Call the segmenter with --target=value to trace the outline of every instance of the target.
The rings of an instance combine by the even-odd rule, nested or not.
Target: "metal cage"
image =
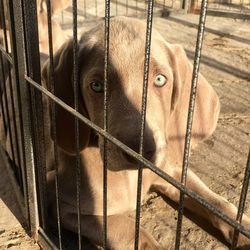
[[[220,1],[215,1],[211,0],[213,1],[208,1],[208,12],[207,10],[208,15],[218,16],[235,18],[244,19],[248,19],[249,21],[250,15],[250,5],[249,1],[244,0],[240,1],[224,1],[218,0]],[[201,1],[191,1],[190,11],[193,12],[197,12],[201,7]]]
[[[51,104],[52,124],[55,124],[56,107],[60,106],[75,116],[75,135],[76,148],[78,152],[75,163],[77,178],[76,184],[77,190],[78,234],[78,249],[84,248],[81,235],[80,202],[80,191],[81,187],[79,149],[79,123],[83,123],[104,137],[103,190],[103,248],[107,249],[107,141],[111,142],[132,157],[142,165],[138,170],[138,178],[135,241],[135,249],[138,249],[139,230],[140,220],[141,192],[143,165],[181,191],[180,201],[177,224],[175,249],[179,249],[181,236],[182,226],[184,196],[188,196],[234,228],[234,238],[232,249],[237,245],[239,232],[250,238],[250,230],[241,225],[241,223],[250,175],[250,153],[247,162],[237,218],[232,219],[185,186],[187,175],[192,124],[203,38],[208,4],[208,0],[203,0],[201,3],[193,72],[187,123],[185,145],[185,155],[183,161],[181,182],[177,181],[143,157],[143,144],[147,104],[147,89],[149,66],[153,10],[157,9],[156,14],[161,12],[163,8],[177,6],[176,8],[182,8],[186,2],[171,1],[137,1],[115,1],[105,0],[104,13],[98,9],[97,1],[92,2],[95,8],[93,13],[89,12],[86,2],[81,10],[78,10],[78,4],[76,0],[72,0],[73,32],[73,73],[74,95],[78,97],[78,76],[79,66],[77,58],[78,49],[77,44],[78,35],[77,30],[79,13],[85,17],[94,18],[104,15],[105,31],[104,104],[104,127],[100,128],[80,113],[78,100],[75,98],[74,108],[69,106],[54,95],[53,76],[53,55],[51,19],[51,5],[50,0],[46,0],[47,6],[49,49],[49,57],[51,64],[51,86],[47,89],[41,85],[41,66],[38,40],[37,9],[36,1],[24,0],[9,1],[5,0],[0,0],[0,18],[3,31],[3,40],[0,46],[1,105],[4,127],[10,127],[8,138],[11,146],[8,160],[17,180],[20,197],[26,220],[32,234],[44,249],[63,249],[63,243],[60,216],[60,206],[58,190],[59,181],[58,174],[56,141],[54,141],[54,150],[56,178],[57,216],[57,233],[50,234],[48,223],[48,213],[46,205],[46,166],[45,143],[43,123],[43,110],[42,98],[47,98]],[[109,67],[109,23],[111,15],[111,4],[115,4],[115,15],[119,14],[138,16],[144,16],[146,12],[147,24],[145,51],[143,91],[141,114],[140,152],[136,153],[126,145],[109,134],[107,117],[108,109],[108,101],[109,81],[108,77]],[[125,6],[125,13],[120,13],[119,6]],[[56,129],[51,136],[56,137]],[[64,14],[61,18],[66,18]]]

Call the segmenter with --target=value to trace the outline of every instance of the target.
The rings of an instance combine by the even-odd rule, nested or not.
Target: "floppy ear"
[[[53,58],[54,62],[54,91],[55,95],[67,104],[74,108],[74,96],[72,79],[73,65],[73,44],[72,40],[69,40],[57,51]],[[56,134],[57,144],[63,149],[69,153],[74,154],[76,153],[75,142],[75,120],[74,116],[59,106],[56,106]],[[89,139],[90,129],[83,123],[79,121],[79,138],[80,150],[87,146]],[[50,86],[50,62],[48,59],[43,67],[42,74],[43,81],[46,86]],[[83,96],[80,92],[80,87],[77,99],[78,97],[79,103],[79,112],[83,114],[83,115],[88,117],[84,102]]]
[[[174,76],[173,95],[173,107],[167,129],[168,139],[168,147],[170,159],[176,163],[182,162],[184,149],[185,138],[187,123],[188,110],[191,86],[193,68],[187,57],[183,48],[178,45],[168,45],[172,59]],[[209,137],[213,132],[215,130],[218,118],[220,107],[218,96],[212,87],[200,73],[198,79],[198,80],[194,114],[193,119],[193,123],[191,135],[191,141],[192,145]]]

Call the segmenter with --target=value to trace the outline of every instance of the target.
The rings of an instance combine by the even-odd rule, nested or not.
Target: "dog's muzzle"
[[[150,161],[154,161],[156,150],[156,145],[154,140],[153,137],[150,136],[150,137],[145,136],[143,146],[143,157]],[[124,143],[130,148],[137,153],[139,153],[140,149],[140,139],[139,137],[135,137],[128,140],[125,142]],[[136,159],[125,152],[123,152],[123,154],[128,161],[132,163],[136,163]]]

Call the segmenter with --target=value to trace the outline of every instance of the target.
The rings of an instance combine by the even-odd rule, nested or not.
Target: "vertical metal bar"
[[[249,185],[250,173],[250,148],[249,150],[248,157],[245,172],[242,189],[241,192],[240,200],[238,208],[238,212],[237,214],[236,221],[240,223],[242,222],[242,220],[245,204],[247,194]],[[231,247],[231,250],[235,249],[237,245],[239,236],[239,231],[235,229],[234,230],[233,239]]]
[[[7,123],[6,118],[7,120],[6,108],[3,101],[3,95],[4,95],[3,91],[4,85],[3,87],[5,80],[4,66],[3,59],[3,55],[1,51],[0,54],[0,64],[1,70],[0,74],[2,75],[2,78],[4,82],[1,84],[3,84],[2,87],[0,85],[0,94],[1,94],[0,98],[1,106],[2,116],[4,128],[5,132],[7,128]]]
[[[34,177],[36,178],[37,184],[38,205],[39,215],[39,224],[40,222],[45,230],[47,226],[47,207],[46,176],[45,144],[44,135],[44,130],[43,123],[44,125],[42,96],[40,92],[30,87],[31,122],[32,142],[34,154],[35,169],[34,170],[35,172]],[[25,30],[27,65],[27,74],[35,81],[41,85],[40,59],[39,45],[38,30],[37,9],[37,5],[36,1],[23,0],[23,10],[25,26]]]
[[[17,58],[17,50],[23,48],[20,40],[22,36],[22,31],[18,30],[16,23],[17,23],[14,19],[13,5],[9,2],[8,7],[10,20],[9,20],[11,43],[11,47],[13,63],[13,74],[16,92],[17,98],[18,113],[20,114],[20,134],[21,140],[20,145],[22,149],[22,164],[21,164],[23,184],[24,203],[25,207],[24,210],[25,214],[24,214],[28,226],[32,228],[32,221],[30,218],[30,210],[32,213],[34,209],[30,208],[28,200],[29,200],[28,189],[31,188],[32,190],[32,183],[28,187],[26,164],[25,150],[23,122],[23,118],[21,110],[22,110],[22,106],[20,98],[20,84],[22,80],[19,76],[18,69],[18,64],[22,62],[20,69],[23,69],[25,64],[23,61],[22,54],[20,54],[20,58]],[[23,24],[22,13],[19,15],[19,11],[18,13],[14,13],[19,20],[18,24],[21,25]],[[15,3],[14,7],[18,6],[18,3]],[[17,46],[18,43],[18,48]]]
[[[77,211],[78,233],[78,246],[79,250],[81,250],[82,246],[81,227],[81,201],[80,203],[81,197],[81,179],[80,158],[79,136],[79,121],[77,117],[75,117],[75,135],[76,155],[76,159],[75,163],[76,169],[76,175],[77,199],[76,203],[77,207]],[[77,26],[77,0],[72,0],[73,13],[73,80],[74,102],[74,107],[77,112],[79,110],[78,95],[79,84],[78,53],[78,47]]]
[[[3,79],[2,87],[0,84],[0,95],[1,93],[0,100],[1,104],[2,118],[5,132],[7,129],[7,120],[6,108],[3,101],[3,97],[4,95],[3,90],[4,86],[3,86],[5,82],[6,78],[4,70],[5,67],[3,59],[4,56],[1,50],[0,55],[0,60],[1,60],[0,64],[1,70],[0,74],[2,75],[2,81]],[[4,29],[3,26],[3,16],[2,11],[4,11],[4,8],[2,0],[0,2],[0,29]],[[4,41],[1,40],[0,46],[3,47],[4,47]]]
[[[150,57],[151,41],[152,28],[153,20],[153,14],[154,0],[149,0],[148,3],[147,24],[146,32],[145,53],[144,69],[143,90],[142,97],[141,118],[140,144],[139,153],[143,156],[144,135],[145,129],[145,128],[147,101],[148,78],[149,70]],[[138,248],[139,237],[140,219],[141,194],[142,190],[142,174],[143,170],[142,165],[140,165],[138,171],[137,191],[136,212],[135,234],[135,240],[134,249],[137,250]]]
[[[10,137],[11,149],[14,163],[13,168],[16,170],[19,182],[22,189],[23,189],[23,185],[21,169],[20,150],[19,151],[18,137],[16,119],[17,115],[15,111],[16,111],[14,103],[14,98],[13,89],[12,76],[10,66],[8,62],[7,64],[7,69],[8,77],[5,76],[6,80],[8,79],[9,79],[9,84],[10,102],[12,103],[7,104],[6,109],[8,113],[9,121],[9,129]],[[6,17],[4,12],[4,8],[3,1],[1,0],[1,9],[2,23],[4,34],[4,40],[6,52],[9,53],[8,36],[7,37],[6,23],[5,21]],[[8,101],[7,80],[3,84],[5,91],[4,90],[6,101]],[[13,126],[14,131],[12,131],[12,124]],[[4,67],[4,63],[2,66]]]
[[[54,156],[55,168],[55,185],[56,203],[57,221],[58,233],[59,249],[62,249],[62,245],[61,226],[60,210],[59,197],[59,187],[58,166],[58,160],[57,141],[56,120],[56,106],[54,102],[51,102],[51,126],[52,132],[51,130],[53,141]],[[54,83],[54,70],[53,49],[52,29],[51,18],[51,2],[50,0],[46,0],[47,8],[48,29],[49,47],[50,69],[50,73],[49,78],[50,80],[49,89],[53,95],[55,93],[54,88],[55,84]]]
[[[6,82],[4,80],[2,87],[3,85],[3,91],[4,101],[6,112],[7,123],[10,128],[11,122],[10,116],[9,112],[7,96]],[[15,160],[14,147],[12,139],[12,131],[9,127],[10,139],[10,143],[11,153],[13,160],[13,170],[15,167]],[[0,63],[2,70],[2,74],[5,80],[5,78],[6,78],[4,70],[4,65],[2,55],[2,53],[1,52]]]
[[[19,145],[18,140],[17,123],[17,119],[18,113],[16,112],[16,108],[14,102],[14,93],[12,76],[11,71],[9,63],[7,66],[8,68],[9,80],[9,84],[10,102],[11,111],[9,111],[13,114],[11,116],[12,118],[9,125],[9,129],[11,132],[12,128],[12,124],[13,126],[13,134],[12,141],[14,136],[14,142],[13,142],[16,152],[14,151],[14,159],[13,159],[16,164],[15,168],[16,168],[21,189],[23,189],[23,185],[21,169],[21,163]],[[6,81],[5,85],[7,83]]]
[[[0,8],[1,6],[0,10],[1,20],[0,18],[2,28],[4,33],[4,43],[6,52],[9,53],[8,43],[7,32],[6,22],[5,9],[3,0],[1,0],[0,3]]]
[[[104,42],[105,46],[104,77],[104,131],[108,131],[108,89],[109,75],[109,54],[110,24],[110,0],[105,0],[105,27],[104,34],[105,40]],[[103,175],[103,245],[104,249],[107,249],[107,167],[108,163],[107,156],[107,140],[104,136],[104,149],[103,147],[104,152]]]
[[[24,26],[22,12],[22,0],[17,0],[13,1],[8,1],[9,5],[10,17],[13,18],[13,23],[11,20],[11,25],[12,49],[12,53],[14,61],[14,76],[18,91],[20,92],[20,103],[22,116],[22,127],[23,129],[22,138],[24,149],[24,154],[25,168],[27,191],[25,191],[25,195],[27,198],[27,208],[29,215],[29,224],[32,235],[36,235],[39,222],[38,210],[37,203],[36,180],[36,176],[34,164],[34,154],[32,142],[31,129],[30,107],[29,102],[30,97],[29,94],[29,89],[26,84],[25,78],[24,78],[26,71],[26,60],[24,50]]]
[[[195,104],[196,94],[198,81],[199,73],[200,60],[204,33],[206,17],[207,5],[208,0],[202,0],[201,12],[200,15],[196,46],[194,64],[193,68],[192,81],[189,103],[187,123],[185,141],[182,169],[181,184],[186,185],[187,174],[189,154],[191,138],[191,132],[192,128],[193,116]],[[180,195],[178,214],[177,227],[176,234],[175,249],[179,249],[180,245],[181,234],[183,214],[184,194],[182,191]]]

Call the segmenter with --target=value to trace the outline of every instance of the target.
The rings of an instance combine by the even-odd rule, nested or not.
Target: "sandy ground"
[[[223,196],[236,205],[238,204],[250,140],[250,75],[249,71],[250,65],[250,22],[216,17],[208,17],[207,19],[202,61],[201,71],[218,93],[221,103],[221,112],[217,128],[213,136],[196,148],[192,153],[190,161],[190,166],[207,185],[214,191]],[[176,204],[156,195],[152,194],[142,207],[142,226],[146,228],[165,249],[174,249],[176,221],[177,217]],[[0,186],[0,249],[34,249],[38,248],[28,236],[15,218],[11,214],[7,207],[18,217],[19,212],[15,210],[16,204],[11,196],[12,190],[8,183],[5,173],[1,168]],[[178,15],[165,19],[157,17],[154,20],[154,27],[158,29],[168,42],[181,44],[185,49],[191,61],[194,54],[197,30],[198,16],[194,15],[182,16]],[[181,249],[195,249],[199,250],[228,249],[220,234],[210,226],[194,217],[192,214],[186,213],[183,224]],[[70,36],[70,7],[63,14],[63,27]],[[96,12],[93,0],[86,9],[90,18],[95,17]],[[91,21],[84,25],[84,9],[79,11],[79,22],[83,27],[91,25]],[[126,14],[126,8],[119,6],[118,15]],[[246,213],[250,214],[249,195],[247,196]],[[102,16],[104,8],[100,7],[97,14]],[[135,10],[131,7],[128,14],[135,15]],[[115,9],[113,8],[113,12],[115,16]],[[142,10],[144,5],[140,5]]]

